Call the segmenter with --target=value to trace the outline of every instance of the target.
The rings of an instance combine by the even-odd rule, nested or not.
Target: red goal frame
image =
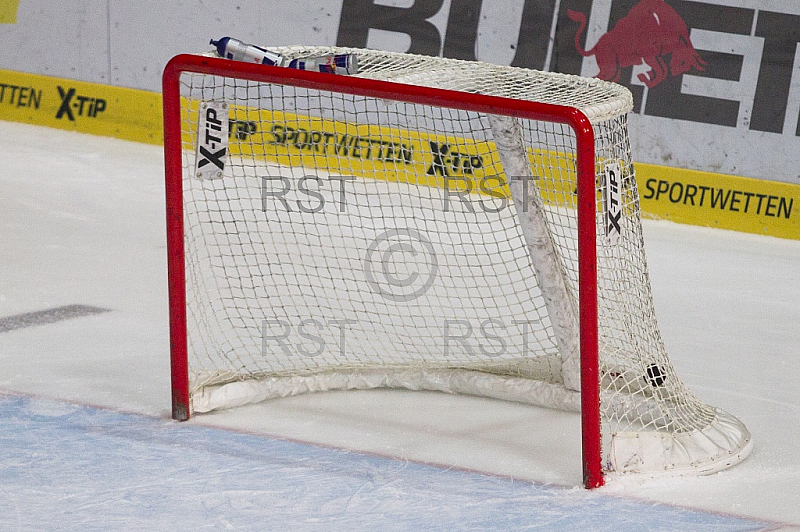
[[[171,363],[172,417],[177,420],[189,420],[191,410],[190,403],[187,342],[185,258],[183,214],[183,186],[180,79],[183,73],[199,73],[266,83],[291,86],[479,112],[568,125],[576,135],[579,300],[583,481],[587,488],[603,486],[598,342],[595,159],[594,134],[590,121],[578,108],[360,78],[241,62],[206,56],[183,54],[170,59],[163,73],[163,100],[167,243]]]

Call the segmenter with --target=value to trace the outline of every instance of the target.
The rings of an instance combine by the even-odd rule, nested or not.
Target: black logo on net
[[[412,163],[412,150],[409,146],[390,142],[380,139],[365,138],[331,133],[305,130],[275,125],[271,133],[275,137],[274,144],[292,145],[298,149],[304,149],[317,152],[321,151],[325,152],[331,142],[335,141],[334,150],[336,154],[359,158],[373,158],[387,162]],[[461,152],[449,144],[429,141],[432,158],[432,162],[426,170],[426,175],[438,175],[444,177],[461,175],[470,176],[485,166],[483,157]],[[250,120],[230,119],[229,124],[229,137],[244,141],[260,133],[257,122]]]
[[[70,121],[75,121],[77,116],[95,118],[107,109],[107,101],[104,99],[81,94],[73,87],[66,89],[59,85],[57,88],[61,101],[60,105],[56,113],[55,119],[66,119]]]
[[[227,146],[222,146],[219,150],[215,150],[222,141],[222,118],[218,116],[218,111],[213,107],[209,106],[205,113],[206,122],[205,135],[203,143],[199,148],[199,152],[202,157],[198,163],[198,169],[212,163],[221,173],[224,169],[224,158],[227,152]],[[216,152],[209,151],[209,147]]]
[[[240,141],[247,140],[258,132],[258,127],[256,121],[248,120],[230,119],[229,122],[229,138],[234,137]]]
[[[433,158],[432,164],[428,168],[426,174],[448,177],[452,175],[473,175],[475,171],[484,167],[482,156],[458,152],[448,144],[429,141],[429,144]]]

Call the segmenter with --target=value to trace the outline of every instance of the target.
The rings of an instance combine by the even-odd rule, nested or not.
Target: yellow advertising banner
[[[475,193],[508,199],[510,194],[494,142],[472,140],[449,135],[434,134],[369,124],[358,124],[285,112],[233,106],[229,112],[229,145],[231,155],[243,155],[272,161],[279,165],[322,169],[333,174],[362,177],[448,189],[456,193]],[[531,150],[528,154],[531,168],[543,199],[547,203],[573,205],[575,196],[575,163],[573,155],[551,151]],[[198,102],[185,103],[187,128],[183,137],[184,149],[191,150],[197,122]]]
[[[37,75],[0,70],[0,119],[46,126],[153,144],[163,144],[161,94],[151,92]]]
[[[452,136],[434,135],[365,124],[358,125],[287,113],[234,107],[229,114],[230,149],[232,154],[260,156],[281,163],[327,169],[346,175],[357,175],[486,194],[498,198],[508,198],[509,192],[493,145]],[[671,220],[676,222],[800,240],[800,185],[699,171],[636,163],[635,167],[643,217]],[[0,119],[28,123],[153,144],[163,144],[161,95],[157,93],[23,73],[0,70]],[[575,195],[569,184],[574,182],[574,160],[555,153],[532,151],[529,155],[544,201],[562,203]],[[188,119],[190,129],[197,125],[196,114]]]
[[[642,211],[646,217],[657,219],[668,219],[679,223],[728,229],[743,232],[800,240],[800,186],[793,184],[638,163],[636,169]]]
[[[15,24],[16,22],[19,4],[19,0],[0,0],[0,23],[7,24]]]

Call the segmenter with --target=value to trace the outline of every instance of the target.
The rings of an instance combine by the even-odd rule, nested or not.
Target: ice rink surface
[[[335,392],[295,397],[197,417],[183,425],[169,420],[169,375],[162,151],[156,147],[0,121],[0,146],[9,155],[0,181],[2,246],[0,262],[0,530],[287,530],[487,530],[576,530],[800,530],[800,363],[800,242],[657,222],[645,222],[649,264],[661,330],[677,372],[702,399],[741,418],[756,441],[752,455],[737,467],[708,477],[612,478],[602,490],[581,490],[579,419],[574,415],[488,399],[402,391]],[[70,308],[68,319],[56,319],[51,309]]]

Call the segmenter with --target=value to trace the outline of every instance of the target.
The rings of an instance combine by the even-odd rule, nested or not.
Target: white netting
[[[577,293],[575,138],[567,125],[493,117],[461,110],[190,73],[182,75],[184,147],[184,192],[189,358],[194,411],[203,411],[308,391],[391,386],[477,394],[575,410],[580,407],[575,354]],[[699,401],[680,381],[667,357],[655,319],[642,238],[638,198],[625,120],[632,101],[626,89],[601,81],[463,61],[346,49],[290,47],[276,50],[289,57],[349,52],[358,54],[359,76],[579,107],[593,123],[598,177],[598,261],[601,397],[608,470],[679,469],[714,471],[743,459],[750,447],[749,433],[736,419]],[[199,179],[195,176],[198,112],[203,102],[226,102],[229,115],[230,141],[227,163],[220,178]],[[606,238],[602,205],[609,192],[602,177],[608,166],[620,169],[621,233],[615,242]]]

